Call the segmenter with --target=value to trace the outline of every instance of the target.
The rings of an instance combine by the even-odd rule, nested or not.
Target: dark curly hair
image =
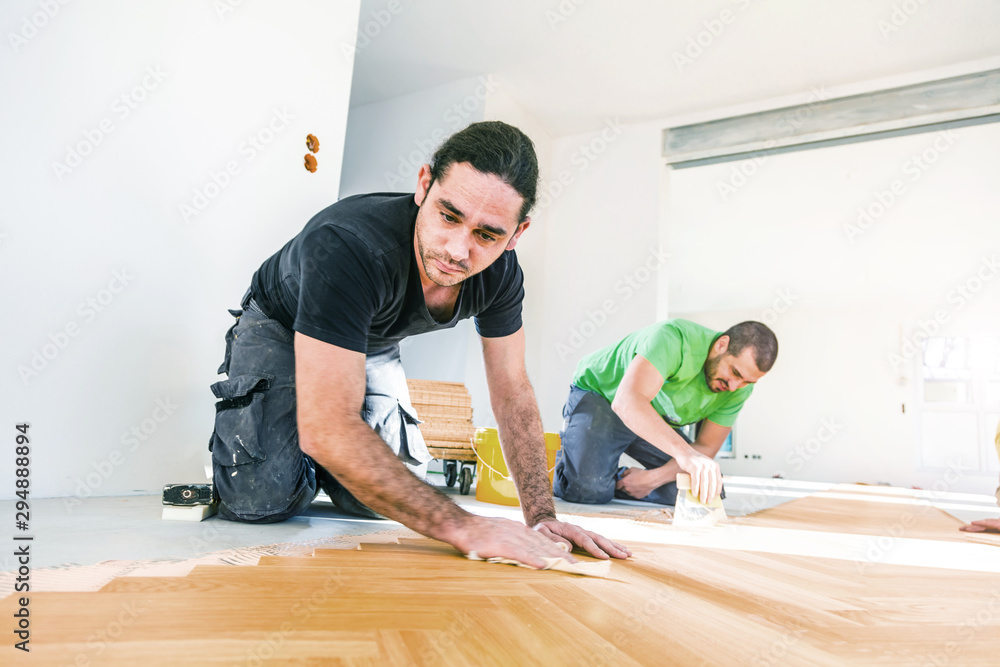
[[[778,342],[774,333],[765,324],[755,321],[745,321],[729,328],[723,335],[730,336],[727,353],[737,357],[747,348],[753,348],[753,357],[759,371],[766,373],[771,369],[776,359],[778,351]]]
[[[499,121],[485,121],[472,124],[449,137],[434,153],[431,169],[432,182],[443,178],[452,164],[466,162],[482,173],[495,175],[515,190],[523,199],[519,221],[523,221],[535,203],[539,176],[538,164],[533,142],[520,129]]]

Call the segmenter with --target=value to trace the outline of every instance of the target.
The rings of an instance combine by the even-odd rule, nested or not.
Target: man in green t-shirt
[[[563,413],[562,448],[555,467],[554,493],[565,500],[582,503],[608,503],[614,496],[672,505],[676,497],[676,475],[683,470],[692,476],[692,492],[705,502],[719,495],[722,487],[721,471],[714,458],[729,434],[740,409],[753,390],[753,385],[773,366],[778,348],[775,334],[762,322],[742,322],[721,333],[680,318],[652,324],[580,360]],[[702,421],[695,443],[691,443],[677,428]],[[645,468],[618,468],[622,452],[637,460]]]

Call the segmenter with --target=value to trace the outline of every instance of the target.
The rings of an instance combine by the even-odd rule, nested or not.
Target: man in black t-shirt
[[[500,122],[476,123],[449,138],[420,171],[415,195],[379,194],[349,197],[318,213],[297,236],[257,270],[227,338],[226,358],[219,372],[229,376],[211,387],[219,399],[211,445],[220,516],[230,520],[262,523],[280,521],[302,512],[322,487],[340,508],[353,514],[390,517],[417,531],[483,557],[506,557],[541,568],[542,558],[565,555],[560,546],[581,546],[597,557],[628,557],[628,550],[596,534],[556,520],[546,468],[545,448],[538,408],[524,368],[524,333],[521,321],[523,278],[513,248],[531,222],[527,215],[535,200],[538,172],[532,141],[517,129]],[[491,402],[527,524],[471,515],[420,479],[430,458],[409,400],[397,344],[407,336],[446,328],[473,316],[481,339]]]

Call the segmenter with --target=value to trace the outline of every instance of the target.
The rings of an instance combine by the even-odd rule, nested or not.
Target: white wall
[[[483,120],[486,102],[501,84],[491,77],[485,75],[481,77],[471,77],[380,102],[352,107],[349,114],[341,180],[341,196],[374,192],[414,192],[416,176],[421,165],[428,162],[434,151],[448,136],[474,122]]]
[[[561,411],[579,358],[656,320],[658,275],[665,267],[659,240],[659,125],[651,124],[629,127],[616,118],[609,118],[603,131],[555,139],[550,182],[551,203],[542,209],[546,216],[545,316],[541,346],[541,376],[535,384],[546,430],[558,432],[562,423]]]
[[[193,1],[156,4],[113,1],[53,5],[53,16],[43,14],[38,1],[5,2],[0,17],[6,36],[0,70],[5,131],[0,136],[0,280],[5,285],[0,306],[6,320],[0,400],[8,428],[24,420],[32,425],[32,492],[37,496],[108,495],[157,490],[165,483],[203,480],[215,400],[209,389],[223,353],[223,334],[232,321],[224,309],[237,306],[255,268],[300,229],[311,215],[337,198],[353,61],[351,53],[359,9],[359,0],[335,3],[301,0],[280,5]],[[310,175],[302,166],[306,133],[320,137],[319,172]],[[0,498],[13,494],[12,465],[2,465]]]
[[[745,161],[680,170],[671,175],[671,206],[665,231],[674,256],[670,276],[671,314],[723,329],[744,318],[770,322],[779,337],[781,352],[773,372],[763,379],[738,422],[739,458],[726,464],[726,473],[768,475],[776,473],[818,481],[888,482],[929,488],[943,478],[944,470],[924,465],[917,437],[919,348],[923,333],[952,336],[1000,335],[1000,227],[997,223],[1000,193],[992,184],[1000,179],[995,157],[1000,147],[1000,123],[766,157],[762,162]],[[976,442],[937,442],[942,458],[968,469],[951,490],[990,492],[996,485],[996,474],[977,473]],[[990,450],[995,423],[982,436],[981,448]],[[968,282],[968,299],[955,289]]]

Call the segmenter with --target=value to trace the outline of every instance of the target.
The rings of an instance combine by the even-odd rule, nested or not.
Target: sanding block
[[[690,527],[709,527],[714,526],[721,521],[725,521],[727,517],[722,502],[724,492],[706,504],[702,503],[691,491],[691,479],[688,473],[677,473],[677,494],[673,522],[673,526]]]

